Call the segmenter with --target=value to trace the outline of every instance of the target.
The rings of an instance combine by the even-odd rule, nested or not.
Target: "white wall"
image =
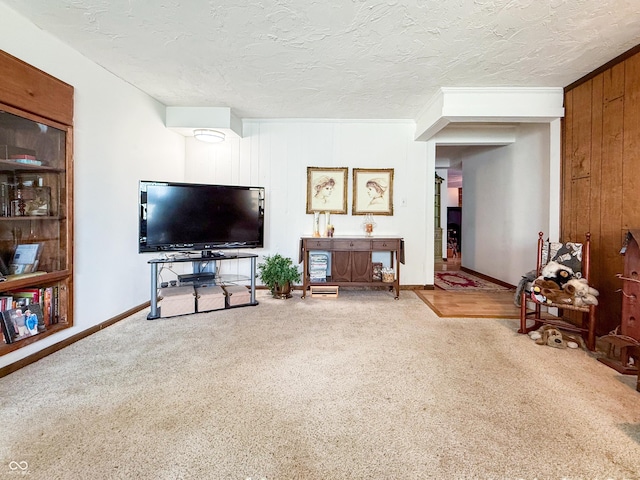
[[[425,239],[427,228],[424,221],[426,209],[432,212],[432,198],[426,198],[425,182],[433,184],[432,173],[427,182],[426,146],[424,142],[413,142],[414,122],[392,121],[253,120],[245,122],[243,139],[229,140],[217,145],[206,145],[191,139],[187,139],[187,180],[262,186],[266,187],[265,248],[257,251],[260,255],[278,253],[292,258],[297,262],[300,235],[312,235],[313,216],[306,214],[306,187],[307,167],[349,167],[348,215],[331,215],[336,235],[361,235],[363,216],[351,216],[352,198],[352,168],[394,168],[394,216],[376,215],[374,235],[399,235],[405,238],[407,263],[401,267],[401,284],[422,285],[426,284],[425,267]],[[235,273],[243,270],[243,266],[222,261],[221,273]]]
[[[164,128],[164,106],[111,74],[35,26],[0,2],[0,49],[70,84],[75,87],[74,132],[75,203],[74,288],[74,327],[41,340],[0,358],[0,366],[4,366],[141,304],[149,299],[149,279],[148,256],[137,254],[137,181],[148,177],[180,180],[184,178],[184,138]]]
[[[462,246],[462,264],[467,268],[515,285],[519,282],[521,276],[535,267],[537,235],[539,231],[549,232],[549,124],[525,124],[518,128],[516,143],[506,146],[477,149],[463,159]]]

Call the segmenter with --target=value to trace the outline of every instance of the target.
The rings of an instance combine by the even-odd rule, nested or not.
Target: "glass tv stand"
[[[240,253],[218,254],[211,256],[204,256],[199,253],[191,252],[181,256],[152,259],[148,261],[151,267],[150,312],[146,318],[149,320],[160,318],[160,313],[158,307],[158,266],[169,263],[183,263],[188,262],[193,263],[193,272],[203,272],[202,265],[216,261],[237,260],[246,259],[250,261],[250,302],[246,305],[258,305],[255,294],[256,264],[257,254],[245,253]],[[208,278],[207,283],[211,284],[219,281],[218,277],[212,275]],[[233,279],[238,279],[238,276]],[[224,284],[224,281],[219,282]]]

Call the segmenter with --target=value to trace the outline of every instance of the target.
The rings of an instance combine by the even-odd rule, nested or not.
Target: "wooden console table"
[[[400,281],[400,263],[404,263],[404,240],[399,237],[377,237],[355,236],[343,237],[337,236],[320,238],[316,237],[301,237],[299,261],[303,263],[303,290],[302,299],[306,296],[307,291],[311,285],[330,285],[344,287],[387,287],[391,290],[395,290],[395,299],[399,299]],[[330,254],[330,269],[327,273],[326,282],[311,282],[309,272],[309,252],[324,251]],[[393,268],[395,273],[393,282],[385,282],[378,280],[373,280],[373,273],[372,256],[373,252],[389,252],[389,262],[388,266]]]

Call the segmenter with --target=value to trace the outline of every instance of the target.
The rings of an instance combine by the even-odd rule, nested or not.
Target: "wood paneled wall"
[[[621,311],[622,282],[615,275],[623,272],[624,257],[619,253],[628,228],[640,228],[640,49],[636,47],[565,89],[565,117],[563,121],[563,136],[561,234],[563,241],[583,241],[585,232],[591,232],[592,246],[590,283],[600,291],[597,334],[602,336],[620,325]]]

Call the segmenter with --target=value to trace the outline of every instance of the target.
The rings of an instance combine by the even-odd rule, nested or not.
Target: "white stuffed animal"
[[[598,299],[596,298],[599,294],[598,290],[588,285],[587,280],[583,278],[579,279],[570,279],[564,286],[564,290],[573,295],[573,303],[575,306],[582,307],[592,305],[598,305]]]

